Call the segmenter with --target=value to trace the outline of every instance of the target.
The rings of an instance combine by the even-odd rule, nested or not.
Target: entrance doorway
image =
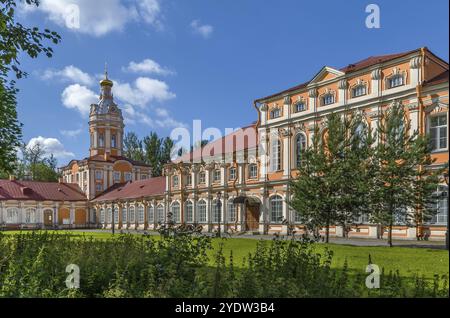
[[[45,210],[43,214],[44,220],[44,226],[47,227],[51,227],[53,224],[53,211],[51,210]]]
[[[253,204],[251,205],[246,205],[246,213],[245,217],[246,223],[246,230],[249,231],[258,231],[259,229],[259,218],[260,204]]]

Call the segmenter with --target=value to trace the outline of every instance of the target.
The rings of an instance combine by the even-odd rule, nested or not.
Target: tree
[[[161,176],[161,165],[160,161],[162,141],[155,132],[151,132],[149,135],[145,137],[143,141],[144,145],[145,153],[145,162],[151,166],[152,176]]]
[[[437,200],[432,196],[439,184],[438,176],[442,173],[442,169],[431,170],[426,168],[433,163],[428,136],[421,135],[416,131],[410,133],[410,121],[405,120],[405,113],[403,107],[400,103],[395,103],[387,110],[383,112],[383,119],[379,125],[378,132],[380,139],[375,154],[376,175],[371,200],[371,220],[388,228],[388,243],[392,248],[392,230],[394,225],[419,226],[437,212],[434,204]]]
[[[329,242],[329,229],[332,224],[342,225],[345,236],[349,228],[362,213],[366,213],[369,172],[371,147],[373,140],[371,132],[365,124],[361,115],[353,111],[347,110],[341,114],[333,113],[325,119],[324,133],[321,134],[317,125],[314,134],[313,143],[302,155],[302,160],[299,169],[299,177],[293,182],[291,187],[293,195],[290,205],[300,216],[303,221],[316,235],[321,228],[326,228],[325,241]]]
[[[36,181],[45,181],[54,182],[58,181],[60,176],[57,170],[57,161],[55,157],[51,154],[47,156],[41,144],[37,143],[31,147],[24,144],[21,146],[22,159],[17,165],[16,175],[20,179],[30,179]]]
[[[124,156],[132,160],[144,162],[145,160],[145,156],[143,148],[142,142],[134,132],[129,132],[125,135],[124,142]]]
[[[161,164],[160,169],[162,170],[158,171],[159,175],[161,175],[164,164],[171,162],[175,154],[173,153],[174,149],[174,144],[173,140],[168,137],[166,137],[162,142],[162,144],[161,155],[159,159]]]
[[[51,47],[44,46],[44,41],[50,41],[54,44],[58,44],[61,39],[57,33],[46,29],[42,32],[37,27],[29,28],[25,27],[16,21],[16,0],[2,0],[0,3],[0,170],[2,174],[11,173],[15,168],[17,148],[20,146],[21,132],[21,125],[17,119],[16,102],[17,89],[15,87],[15,82],[8,80],[8,76],[9,72],[13,72],[18,80],[28,74],[19,68],[20,63],[19,57],[22,52],[26,53],[30,58],[37,58],[42,52],[49,58],[53,56],[53,51]],[[39,0],[25,0],[26,4],[38,6]]]

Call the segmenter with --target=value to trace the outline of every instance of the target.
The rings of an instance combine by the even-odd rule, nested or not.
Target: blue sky
[[[401,52],[425,46],[447,61],[449,52],[448,37],[448,0],[418,1],[361,1],[242,0],[236,1],[214,0],[43,0],[39,10],[21,10],[20,20],[26,24],[47,27],[60,33],[63,40],[55,49],[54,57],[50,59],[43,57],[33,60],[23,56],[20,64],[29,74],[28,78],[19,80],[18,110],[20,119],[23,124],[24,142],[42,141],[58,158],[60,165],[74,158],[83,158],[88,155],[89,143],[86,112],[90,102],[99,92],[98,80],[107,61],[110,78],[117,82],[113,89],[116,99],[126,118],[126,131],[134,131],[141,137],[152,131],[166,137],[176,125],[190,127],[194,119],[202,119],[202,127],[235,128],[246,125],[256,120],[257,114],[252,105],[253,100],[309,80],[323,66],[341,67],[373,55]],[[365,7],[373,2],[380,7],[381,29],[368,29],[365,25],[366,16]],[[64,19],[67,6],[76,3],[80,10],[80,29],[68,29]]]

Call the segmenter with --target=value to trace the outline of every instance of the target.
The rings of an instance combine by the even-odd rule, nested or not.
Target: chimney
[[[16,180],[16,179],[15,175],[9,175],[9,180],[12,181]]]

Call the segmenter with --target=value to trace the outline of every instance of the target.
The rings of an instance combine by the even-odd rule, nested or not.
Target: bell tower
[[[100,86],[101,90],[100,99],[98,104],[92,104],[90,110],[89,124],[90,140],[90,156],[103,155],[108,159],[110,155],[117,156],[121,156],[122,154],[124,125],[122,113],[114,101],[112,92],[113,82],[108,77],[108,73],[105,66],[105,73],[104,78],[100,82]]]

